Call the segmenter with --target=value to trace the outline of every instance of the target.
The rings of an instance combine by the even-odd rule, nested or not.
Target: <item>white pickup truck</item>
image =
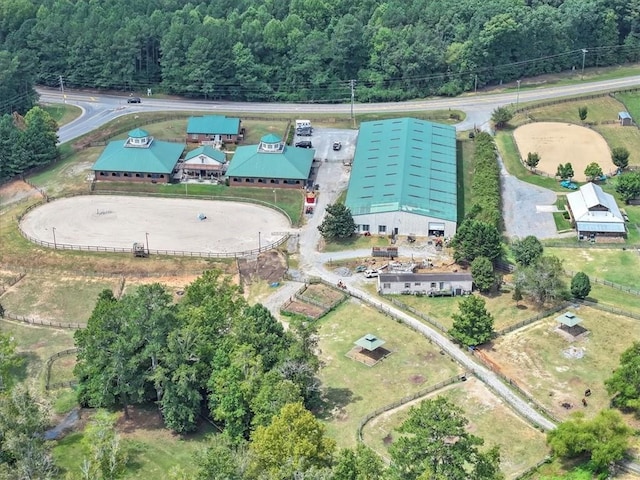
[[[384,269],[386,269],[388,265],[384,265],[379,268],[375,269],[368,269],[364,271],[364,274],[365,278],[373,278],[378,277],[380,273],[383,273]]]

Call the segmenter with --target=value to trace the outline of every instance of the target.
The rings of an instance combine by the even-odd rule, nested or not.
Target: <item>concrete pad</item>
[[[270,208],[248,203],[204,200],[95,195],[65,198],[48,203],[34,209],[22,219],[21,228],[28,235],[38,240],[54,243],[54,229],[56,244],[63,244],[131,249],[133,242],[146,242],[146,232],[150,250],[170,250],[190,252],[223,253],[250,251],[275,242],[282,238],[283,233],[291,230],[288,220],[284,215]],[[202,212],[207,217],[204,221],[197,218]]]

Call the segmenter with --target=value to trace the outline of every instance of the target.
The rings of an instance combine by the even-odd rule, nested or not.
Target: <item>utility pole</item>
[[[355,84],[356,82],[353,78],[351,81],[350,79],[351,97],[351,108],[350,112],[351,118],[355,127],[354,108],[355,88]]]
[[[66,96],[64,92],[64,88],[63,77],[62,75],[59,75],[59,80],[61,92],[63,96],[64,102],[65,104],[66,102]]]
[[[55,233],[56,229],[55,227],[52,227],[53,236],[54,248],[55,249],[57,249],[57,245]]]
[[[474,93],[477,93],[478,75],[476,74],[475,74],[474,89]]]
[[[588,53],[588,50],[583,48],[582,51],[581,49],[583,55],[582,64],[581,76],[581,80],[583,80],[584,76],[585,61],[586,53]]]
[[[146,239],[147,255],[149,255],[149,244],[148,239],[149,233],[147,232],[145,232]]]
[[[519,102],[519,92],[520,88],[521,80],[517,80],[517,90],[516,107],[516,111],[518,110]]]

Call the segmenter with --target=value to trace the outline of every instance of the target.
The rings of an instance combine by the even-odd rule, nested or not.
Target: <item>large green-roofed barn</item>
[[[177,164],[185,148],[184,144],[156,140],[143,129],[138,128],[129,132],[126,140],[110,141],[92,167],[96,181],[128,181],[137,182],[168,183],[171,179]]]
[[[394,119],[361,123],[345,204],[350,208],[359,233],[430,236],[442,236],[451,237],[455,234],[457,221],[456,131],[454,127],[410,118]]]

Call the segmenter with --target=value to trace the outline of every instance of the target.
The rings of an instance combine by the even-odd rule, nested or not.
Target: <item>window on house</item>
[[[100,176],[105,176],[108,175],[104,172],[100,172]]]
[[[141,176],[141,174],[140,173],[136,173],[135,176],[136,178],[140,178]]]
[[[430,288],[435,289],[437,284],[435,283],[437,282],[431,282],[430,287]]]
[[[389,289],[391,288],[391,284],[389,283],[383,283],[383,288],[385,289]]]
[[[409,282],[405,282],[404,284],[404,288],[409,288],[411,287],[411,283]]]
[[[440,290],[443,290],[444,288],[444,282],[440,282],[439,286]]]
[[[420,282],[416,282],[415,281],[414,286],[419,287],[417,286],[421,286],[421,283]]]
[[[386,225],[379,225],[378,228],[378,233],[386,233]]]
[[[370,230],[370,225],[366,224],[362,224],[364,225],[361,225],[361,231],[365,232],[369,232]]]
[[[129,173],[125,172],[124,175],[125,177],[129,177],[130,176]]]

